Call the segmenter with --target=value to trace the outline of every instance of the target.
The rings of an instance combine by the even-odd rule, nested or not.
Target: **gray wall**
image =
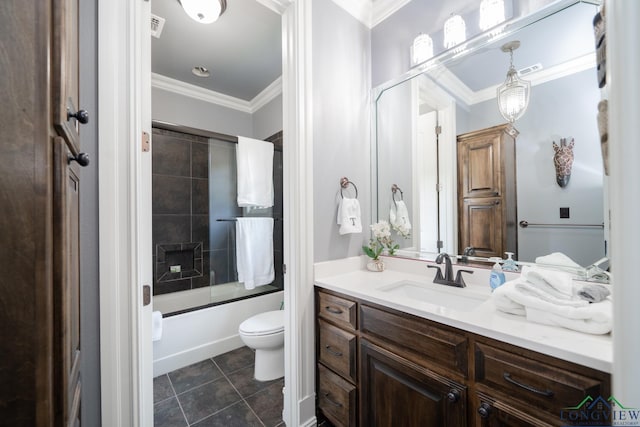
[[[331,1],[314,1],[312,10],[313,76],[314,103],[313,107],[314,211],[314,258],[316,262],[362,254],[361,245],[369,240],[369,225],[371,220],[370,193],[370,49],[371,45],[369,29]],[[339,181],[343,175],[347,177],[357,185],[362,214],[363,233],[339,236],[336,216],[340,190]]]
[[[282,95],[280,94],[252,115],[253,131],[252,137],[258,139],[263,140],[275,134],[283,129],[283,108]]]
[[[80,38],[80,107],[90,112],[90,122],[81,128],[82,150],[90,154],[91,164],[87,167],[81,168],[80,207],[80,251],[81,345],[82,396],[81,423],[86,426],[99,426],[101,422],[100,364],[99,299],[98,200],[98,113],[97,102],[98,98],[97,69],[97,0],[80,1]]]
[[[153,87],[152,92],[152,119],[190,127],[231,135],[240,135],[252,137],[253,133],[252,119],[251,114],[213,104]]]

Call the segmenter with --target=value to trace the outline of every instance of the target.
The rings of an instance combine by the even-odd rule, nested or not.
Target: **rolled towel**
[[[572,276],[568,273],[539,268],[528,266],[524,266],[522,270],[522,276],[529,282],[543,291],[558,299],[570,300],[575,298],[573,291],[573,283]]]
[[[609,289],[606,286],[598,284],[587,284],[580,287],[577,291],[577,296],[591,303],[597,303],[602,301],[606,299],[611,293]]]

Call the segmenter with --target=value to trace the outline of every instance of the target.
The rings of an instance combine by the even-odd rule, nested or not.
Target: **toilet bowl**
[[[284,310],[277,310],[258,314],[242,322],[239,327],[239,334],[243,342],[249,347],[255,350],[254,376],[256,380],[265,381],[276,379],[284,375]]]

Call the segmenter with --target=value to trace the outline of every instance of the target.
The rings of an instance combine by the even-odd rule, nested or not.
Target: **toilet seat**
[[[239,333],[247,335],[269,335],[278,333],[284,331],[284,311],[280,310],[276,310],[258,314],[247,319],[240,324],[239,329]]]

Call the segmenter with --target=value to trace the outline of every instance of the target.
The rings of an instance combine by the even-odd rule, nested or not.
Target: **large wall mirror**
[[[566,1],[555,3],[522,20],[507,25],[502,32],[481,35],[470,41],[465,49],[449,50],[374,90],[375,97],[374,122],[376,143],[372,157],[375,176],[374,195],[374,218],[388,220],[398,199],[404,201],[411,225],[410,238],[394,237],[401,247],[400,256],[427,258],[437,253],[461,254],[464,248],[459,244],[457,136],[506,123],[497,107],[496,89],[505,79],[510,57],[500,47],[511,40],[520,40],[520,47],[513,54],[514,65],[531,84],[531,99],[526,113],[512,125],[518,130],[515,145],[515,193],[517,216],[509,226],[515,230],[517,242],[512,249],[517,260],[531,262],[540,256],[560,251],[584,267],[607,255],[607,241],[604,174],[597,120],[597,107],[602,95],[598,85],[592,20],[598,11],[597,2]],[[574,160],[569,184],[562,188],[556,181],[553,143],[560,144],[561,139],[574,140]],[[487,223],[488,230],[499,225]],[[403,191],[391,191],[394,185]]]

